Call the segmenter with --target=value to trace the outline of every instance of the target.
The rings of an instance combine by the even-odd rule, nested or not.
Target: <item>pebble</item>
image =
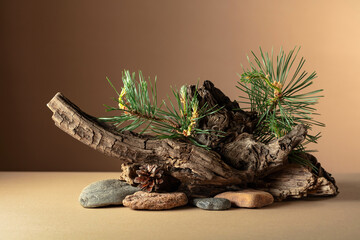
[[[125,182],[121,181],[117,179],[109,179],[107,180],[103,180],[92,183],[84,188],[81,193],[79,199],[81,205],[86,208],[102,207],[106,206],[117,205],[122,205],[122,202],[127,195],[131,195],[140,190],[139,188],[131,186]]]
[[[271,204],[275,201],[274,200],[273,196],[269,193],[268,192],[251,189],[247,189],[243,190],[234,192],[226,192],[216,195],[215,198],[224,198],[229,200],[232,204],[234,206],[246,208],[260,208]]]
[[[207,210],[225,210],[230,208],[231,207],[231,203],[228,199],[222,198],[195,198],[192,200],[192,204],[199,208]]]
[[[187,196],[183,193],[179,192],[169,193],[151,193],[140,191],[132,195],[127,196],[123,201],[123,205],[131,208],[132,209],[158,210],[162,210],[169,209],[186,205],[188,202]]]

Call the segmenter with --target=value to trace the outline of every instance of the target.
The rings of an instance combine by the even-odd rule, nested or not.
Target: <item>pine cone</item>
[[[159,185],[163,183],[162,174],[163,176],[163,170],[160,169],[159,166],[146,164],[146,165],[140,167],[136,172],[138,176],[134,180],[134,182],[139,184],[138,187],[139,187],[144,191],[150,192],[154,189],[155,191],[159,189]]]

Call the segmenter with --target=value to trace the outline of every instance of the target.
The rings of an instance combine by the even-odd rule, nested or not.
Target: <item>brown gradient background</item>
[[[110,98],[115,94],[104,79],[106,75],[119,84],[122,69],[134,71],[141,69],[145,75],[153,77],[157,74],[160,97],[165,97],[170,85],[179,86],[209,79],[234,100],[240,93],[235,87],[237,79],[236,73],[241,71],[240,63],[246,63],[246,55],[261,46],[266,50],[277,49],[281,46],[288,50],[296,45],[302,45],[300,55],[308,59],[304,69],[310,71],[317,70],[318,76],[312,89],[323,88],[325,96],[317,107],[322,115],[318,119],[326,123],[327,127],[322,130],[323,136],[316,148],[320,151],[315,154],[330,172],[360,172],[360,163],[358,155],[360,133],[359,129],[360,49],[360,1],[352,1],[172,1],[55,1],[46,0],[42,1],[0,1],[0,81],[1,101],[0,170],[108,171],[118,171],[120,164],[118,160],[107,157],[76,141],[55,127],[46,104],[56,92],[61,91],[85,111],[96,116],[104,115],[103,103],[112,104]]]

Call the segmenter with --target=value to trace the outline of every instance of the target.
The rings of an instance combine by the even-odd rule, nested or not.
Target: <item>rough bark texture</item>
[[[196,91],[200,109],[205,103],[210,107],[222,108],[219,111],[202,119],[199,123],[199,128],[204,129],[216,130],[225,132],[225,137],[221,137],[213,135],[205,134],[199,135],[196,137],[198,142],[211,147],[211,148],[220,150],[224,144],[231,142],[239,135],[243,133],[251,133],[253,132],[258,121],[257,114],[254,112],[246,112],[240,109],[239,104],[235,101],[231,101],[225,94],[215,87],[213,83],[209,81],[204,81],[203,85],[197,88],[193,85],[188,86],[188,92],[190,97],[194,96]]]
[[[309,196],[333,196],[338,194],[338,190],[334,182],[332,182],[324,177],[317,176],[311,172],[308,168],[295,164],[289,164],[281,170],[275,173],[270,175],[263,179],[264,183],[257,183],[256,188],[266,191],[272,194],[277,201],[279,201],[290,198],[301,198]]]
[[[309,196],[336,196],[339,192],[334,178],[327,172],[325,170],[313,155],[308,154],[304,154],[303,157],[308,159],[312,164],[316,166],[318,171],[315,175],[310,168],[295,164],[284,165],[282,169],[274,173],[267,176],[254,184],[254,187],[271,193],[277,201],[292,198],[301,198]]]
[[[120,178],[131,184],[140,165],[147,163],[156,164],[162,167],[169,178],[170,189],[186,192],[189,196],[196,197],[212,196],[218,193],[228,190],[235,190],[240,187],[244,187],[249,183],[259,182],[259,180],[287,165],[287,157],[291,150],[304,140],[306,133],[306,128],[302,125],[297,126],[288,134],[282,138],[267,145],[254,141],[251,134],[257,115],[239,110],[237,103],[233,102],[210,82],[206,81],[202,87],[198,89],[200,101],[203,105],[205,101],[212,105],[225,106],[221,111],[205,119],[200,123],[200,127],[223,130],[227,133],[225,138],[198,136],[198,139],[210,146],[217,151],[209,151],[180,140],[160,140],[151,136],[141,135],[131,132],[118,132],[112,127],[99,121],[95,118],[85,113],[60,93],[56,94],[48,104],[52,112],[55,125],[73,137],[87,145],[105,154],[118,158],[123,162]],[[187,90],[193,93],[194,89],[191,85]],[[321,190],[326,192],[325,187]],[[322,195],[321,191],[316,194]]]

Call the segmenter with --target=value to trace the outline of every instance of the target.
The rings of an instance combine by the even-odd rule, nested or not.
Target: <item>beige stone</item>
[[[188,202],[187,196],[183,193],[179,192],[169,193],[151,193],[140,191],[132,195],[128,195],[123,201],[123,205],[132,209],[138,209],[157,210],[161,210],[170,209],[181,206],[186,205]]]
[[[268,192],[251,189],[247,189],[243,190],[234,192],[226,192],[216,195],[215,198],[223,198],[227,199],[231,202],[233,206],[248,208],[260,208],[271,204],[275,201],[274,200],[273,196],[269,193]]]

